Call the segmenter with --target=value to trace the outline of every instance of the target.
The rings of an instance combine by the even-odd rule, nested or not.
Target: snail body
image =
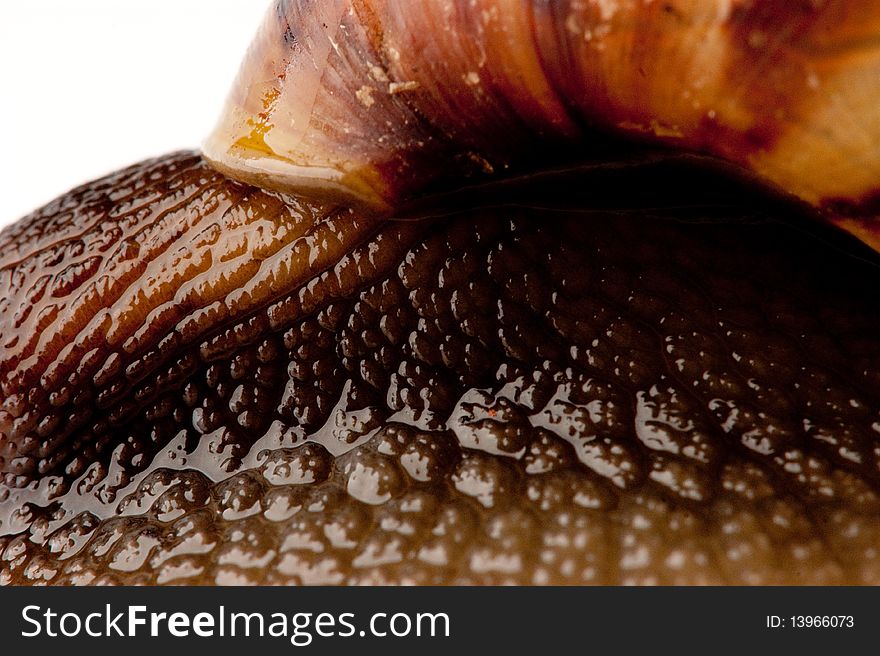
[[[867,2],[858,17],[842,4],[707,3],[425,2],[406,12],[399,3],[340,1],[323,3],[278,2],[268,16],[204,153],[169,154],[80,187],[0,233],[0,582],[430,583],[877,583],[880,315],[872,297],[880,274],[868,251],[819,222],[827,219],[874,246],[868,198],[876,181],[871,98],[875,60],[864,36],[878,10]],[[811,93],[811,71],[829,94]],[[841,119],[861,116],[857,131]]]

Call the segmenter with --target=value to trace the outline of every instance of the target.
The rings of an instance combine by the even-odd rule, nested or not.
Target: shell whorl
[[[203,148],[208,159],[231,176],[275,189],[337,194],[388,210],[424,192],[536,165],[534,160],[591,158],[600,134],[614,134],[716,156],[753,173],[769,185],[808,204],[876,248],[880,248],[880,232],[873,220],[880,174],[880,113],[873,111],[880,93],[879,2],[701,0],[576,2],[572,0],[490,0],[399,3],[386,0],[336,0],[318,3],[279,0],[271,11],[242,68],[219,123]]]

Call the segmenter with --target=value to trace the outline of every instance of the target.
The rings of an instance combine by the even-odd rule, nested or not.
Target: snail
[[[277,1],[271,9],[202,153],[180,152],[138,164],[73,190],[0,233],[0,583],[538,584],[880,583],[880,328],[877,208],[880,126],[872,100],[880,96],[879,3],[650,0],[429,0],[401,4],[386,0]]]

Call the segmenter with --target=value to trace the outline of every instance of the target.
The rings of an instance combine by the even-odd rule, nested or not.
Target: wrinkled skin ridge
[[[196,155],[180,153],[136,166],[73,191],[0,233],[0,466],[0,583],[224,583],[823,584],[880,582],[877,553],[880,507],[880,318],[875,300],[878,268],[784,224],[772,212],[736,210],[750,220],[731,224],[704,207],[688,222],[630,212],[534,209],[521,205],[465,210],[434,220],[381,222],[331,206],[308,204],[231,181],[212,171]]]

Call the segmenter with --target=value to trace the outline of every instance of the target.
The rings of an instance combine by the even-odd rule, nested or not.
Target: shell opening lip
[[[372,211],[386,213],[391,211],[391,207],[375,194],[370,186],[353,175],[346,175],[331,167],[297,165],[282,158],[265,157],[258,160],[219,149],[210,138],[203,144],[201,152],[206,161],[215,169],[231,178],[268,190],[285,193],[294,193],[308,197],[314,197],[326,202],[336,202],[360,207]]]

